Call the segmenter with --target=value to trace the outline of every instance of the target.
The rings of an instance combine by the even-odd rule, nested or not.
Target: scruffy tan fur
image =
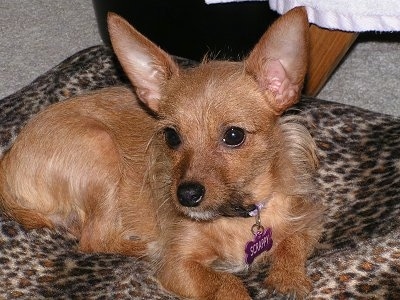
[[[6,213],[28,228],[64,227],[78,238],[80,251],[117,253],[146,257],[153,262],[155,273],[163,287],[183,297],[199,299],[251,299],[243,283],[231,272],[247,268],[244,249],[247,242],[253,239],[252,227],[256,220],[248,215],[257,205],[263,204],[260,214],[261,225],[272,230],[273,248],[258,257],[253,264],[268,260],[271,266],[265,282],[272,290],[304,297],[312,287],[305,271],[305,263],[321,232],[320,207],[311,197],[314,190],[312,176],[316,166],[315,145],[308,132],[295,117],[280,117],[284,111],[298,101],[307,66],[308,26],[306,12],[301,8],[295,8],[275,22],[243,62],[206,61],[194,69],[180,69],[167,54],[131,27],[125,20],[114,14],[109,15],[109,30],[114,49],[125,71],[136,89],[136,95],[129,88],[118,87],[101,90],[53,105],[30,121],[23,130],[12,148],[1,161],[0,180],[1,204]],[[230,142],[228,132],[239,129],[245,137],[236,144]]]

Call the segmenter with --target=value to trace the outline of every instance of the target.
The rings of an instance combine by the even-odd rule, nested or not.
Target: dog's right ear
[[[174,74],[178,73],[179,67],[169,55],[132,27],[126,20],[114,13],[108,13],[108,28],[112,45],[115,52],[123,68],[131,82],[135,86],[137,95],[144,104],[154,111],[158,111],[159,101],[161,97],[162,87],[167,80]]]
[[[297,102],[300,96],[307,69],[308,59],[309,25],[306,10],[302,7],[296,7],[285,14],[272,24],[254,48],[245,62],[247,71],[255,78],[262,92],[268,91],[274,94],[274,99],[269,103],[278,115],[285,110]]]

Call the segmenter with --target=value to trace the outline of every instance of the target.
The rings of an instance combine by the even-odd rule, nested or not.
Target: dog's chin
[[[181,207],[180,209],[183,214],[189,218],[198,221],[211,221],[222,217],[226,217],[235,218],[235,217],[246,218],[251,216],[250,213],[258,207],[254,204],[243,206],[232,205],[226,204],[227,205],[222,205],[217,208],[213,209],[213,208],[209,209],[201,208],[185,208]]]
[[[218,218],[218,216],[215,212],[211,211],[194,211],[189,209],[183,213],[191,219],[193,219],[197,221],[210,221]]]

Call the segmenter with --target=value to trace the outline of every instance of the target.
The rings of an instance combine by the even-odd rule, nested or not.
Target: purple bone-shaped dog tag
[[[247,242],[245,249],[246,257],[245,259],[247,264],[249,265],[253,262],[255,258],[261,254],[266,251],[269,251],[272,247],[273,243],[272,236],[272,232],[271,228],[267,228],[266,230],[258,232],[254,235],[254,240],[252,241]]]

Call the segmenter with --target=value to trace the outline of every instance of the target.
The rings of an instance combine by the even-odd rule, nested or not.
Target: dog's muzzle
[[[242,196],[236,193],[231,195],[227,201],[225,201],[218,206],[206,208],[207,207],[196,209],[205,198],[206,189],[201,183],[194,181],[187,181],[189,182],[184,182],[179,185],[177,191],[177,196],[179,203],[184,207],[193,208],[186,212],[191,218],[205,220],[210,220],[219,217],[242,217],[246,218],[252,216],[252,214],[258,207],[254,204],[244,205]]]

